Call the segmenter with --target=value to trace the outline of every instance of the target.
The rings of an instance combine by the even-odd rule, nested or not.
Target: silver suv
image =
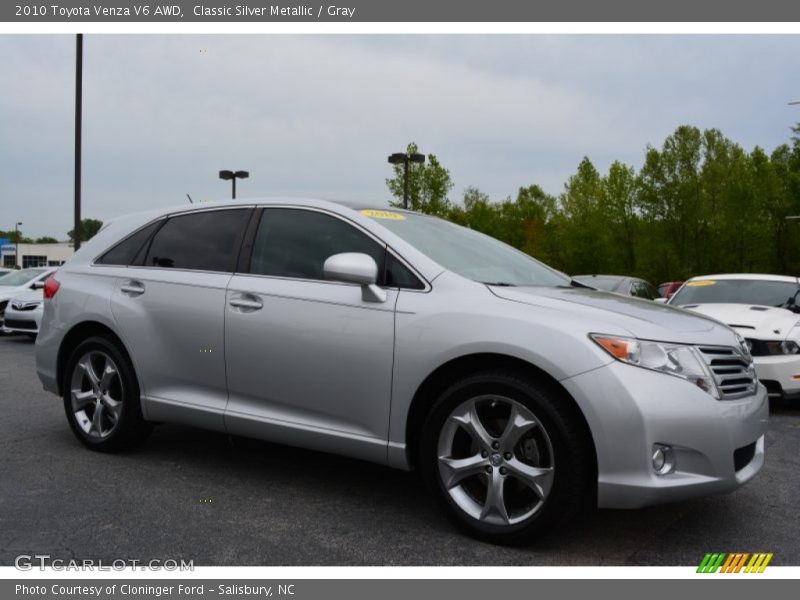
[[[522,543],[589,506],[628,508],[734,490],[757,474],[763,463],[768,405],[746,346],[736,333],[716,321],[648,301],[587,289],[530,257],[487,236],[426,215],[306,199],[273,199],[230,202],[131,215],[113,222],[82,247],[46,284],[44,317],[36,348],[38,373],[46,389],[62,396],[68,421],[77,438],[92,450],[118,451],[143,441],[156,422],[173,422],[352,456],[400,468],[418,470],[451,519],[471,534],[498,543]]]

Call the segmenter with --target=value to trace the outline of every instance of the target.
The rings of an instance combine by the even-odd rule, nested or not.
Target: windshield
[[[597,289],[605,291],[614,291],[619,285],[622,279],[609,277],[595,276],[576,276],[572,278],[579,282]]]
[[[14,287],[23,285],[34,279],[46,271],[45,269],[23,269],[18,271],[14,271],[5,275],[0,276],[0,286],[14,286]]]
[[[374,219],[446,269],[478,282],[496,285],[531,286],[570,286],[570,279],[523,253],[491,237],[444,220],[419,214],[384,210],[363,210],[362,214]]]
[[[742,279],[724,280],[696,280],[687,282],[671,299],[670,304],[681,305],[712,303],[730,303],[760,305],[778,307],[790,307],[800,300],[797,283],[781,281],[773,281]]]

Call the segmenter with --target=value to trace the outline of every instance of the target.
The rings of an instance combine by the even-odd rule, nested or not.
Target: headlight
[[[795,342],[791,340],[786,340],[780,343],[780,347],[781,353],[786,354],[800,354],[800,346]]]
[[[719,393],[713,378],[698,350],[693,346],[671,343],[640,340],[630,338],[597,334],[590,334],[591,339],[613,357],[618,360],[627,364],[660,372],[682,378],[694,384],[715,398],[719,400]]]

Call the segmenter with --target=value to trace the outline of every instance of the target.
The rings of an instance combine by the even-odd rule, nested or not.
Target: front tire
[[[86,339],[75,348],[67,362],[63,382],[65,412],[72,431],[83,444],[94,450],[108,452],[124,450],[138,445],[150,434],[153,426],[142,417],[138,382],[130,359],[117,340],[109,336],[97,336]]]
[[[423,427],[418,462],[423,477],[451,521],[472,536],[489,542],[510,545],[528,543],[595,503],[596,464],[586,428],[574,406],[551,386],[531,379],[512,370],[496,370],[467,377],[447,389],[434,404]]]

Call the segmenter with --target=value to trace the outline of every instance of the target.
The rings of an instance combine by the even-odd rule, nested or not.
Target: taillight
[[[55,275],[52,275],[46,279],[45,282],[43,291],[45,299],[50,299],[54,297],[60,287],[60,283],[55,279]]]

